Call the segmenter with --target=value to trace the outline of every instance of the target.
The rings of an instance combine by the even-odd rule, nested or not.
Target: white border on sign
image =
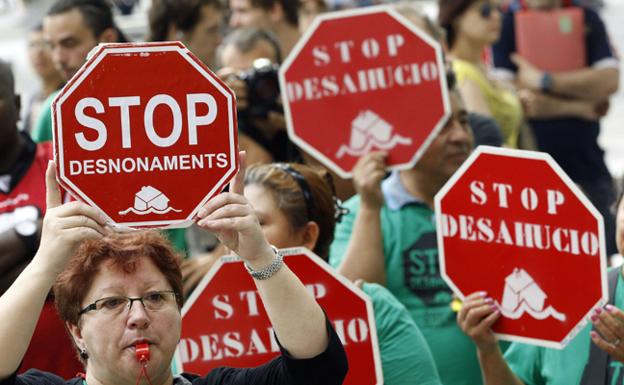
[[[148,52],[176,52],[188,62],[198,72],[212,84],[227,99],[230,145],[230,157],[232,161],[230,167],[222,177],[185,219],[175,220],[128,222],[115,222],[114,226],[122,228],[139,227],[154,227],[171,228],[186,227],[193,223],[193,219],[201,207],[218,191],[223,187],[224,183],[237,169],[237,149],[234,145],[236,141],[234,129],[235,124],[234,109],[234,97],[200,65],[193,59],[192,54],[181,42],[171,43],[162,45],[151,43],[126,44],[120,47],[116,43],[110,44],[101,44],[95,53],[91,52],[92,56],[83,66],[74,79],[69,80],[68,87],[63,89],[53,101],[56,114],[55,127],[58,144],[55,143],[54,148],[62,149],[63,145],[62,132],[61,107],[63,103],[87,77],[106,55]],[[97,208],[100,212],[105,213],[102,209],[76,186],[65,174],[63,151],[59,151],[57,165],[59,169],[59,177],[74,193],[91,206]],[[113,220],[107,215],[110,221]]]
[[[558,349],[563,349],[586,325],[594,307],[600,307],[607,303],[608,296],[606,274],[607,276],[607,266],[603,217],[565,172],[549,154],[542,152],[512,149],[482,145],[477,147],[435,196],[436,233],[438,248],[438,254],[441,276],[454,292],[463,301],[466,297],[453,282],[447,274],[444,258],[444,240],[442,234],[441,200],[476,160],[482,154],[490,154],[518,158],[540,160],[545,161],[573,193],[597,220],[599,229],[600,268],[602,296],[562,340],[558,342],[554,341],[530,338],[500,333],[495,333],[495,335],[506,340],[519,342]]]
[[[425,41],[435,50],[436,60],[440,77],[440,83],[442,87],[442,94],[444,114],[411,159],[407,163],[387,167],[391,170],[404,170],[412,168],[417,162],[443,127],[451,115],[451,109],[446,76],[446,69],[440,44],[396,11],[393,7],[386,5],[381,5],[326,13],[316,16],[310,26],[296,44],[280,67],[279,72],[279,80],[288,135],[291,140],[328,168],[344,179],[351,178],[353,173],[342,169],[328,157],[313,147],[297,135],[294,128],[290,106],[286,89],[286,81],[285,74],[321,23],[331,20],[377,13],[386,13],[393,17],[405,27]]]
[[[304,247],[292,247],[294,248],[279,249],[284,257],[302,255],[308,258],[336,279],[365,302],[367,308],[369,328],[375,364],[375,370],[378,380],[377,385],[383,385],[383,377],[377,330],[372,301],[367,294],[346,278],[335,270],[326,262],[312,251]],[[211,268],[202,279],[184,305],[181,314],[183,318],[193,305],[222,266],[227,263],[240,262],[243,260],[235,254],[222,257],[213,264]],[[179,352],[179,348],[176,348],[172,365],[176,373],[182,373],[184,370],[182,360]]]

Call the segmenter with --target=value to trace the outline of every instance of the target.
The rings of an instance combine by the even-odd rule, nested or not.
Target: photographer
[[[298,151],[287,137],[277,74],[281,56],[278,42],[271,32],[255,28],[242,28],[234,31],[226,37],[218,52],[218,56],[223,67],[219,72],[220,77],[233,89],[237,97],[239,140],[240,147],[247,151],[248,164],[269,163],[275,161],[297,161],[301,159]]]

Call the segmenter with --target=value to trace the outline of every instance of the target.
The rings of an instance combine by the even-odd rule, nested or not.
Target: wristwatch
[[[549,93],[552,91],[553,85],[553,79],[552,75],[548,72],[544,71],[541,78],[540,83],[540,87],[541,91],[545,93]]]
[[[38,246],[37,226],[37,222],[34,220],[25,220],[16,224],[14,228],[15,232],[22,242],[29,257],[34,256]]]
[[[249,273],[254,279],[261,280],[265,280],[273,276],[283,265],[283,256],[276,247],[271,245],[271,247],[275,254],[274,260],[268,265],[260,270],[254,270],[249,266],[245,262],[244,264]]]

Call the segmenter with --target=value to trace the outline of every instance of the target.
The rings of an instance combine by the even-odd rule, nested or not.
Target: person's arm
[[[458,314],[457,321],[460,328],[466,335],[472,339],[477,347],[477,354],[481,368],[484,382],[484,385],[524,385],[524,383],[512,372],[504,358],[496,338],[490,328],[500,316],[500,312],[497,308],[492,298],[488,298],[484,292],[477,292],[466,297]]]
[[[0,298],[0,312],[3,318],[0,324],[0,379],[7,378],[16,371],[28,347],[45,300],[57,276],[65,267],[75,247],[85,239],[101,237],[105,234],[104,223],[96,210],[80,202],[72,202],[61,206],[61,197],[55,177],[54,164],[50,162],[46,174],[47,212],[44,219],[41,245],[32,261],[24,270],[7,291]]]
[[[552,81],[551,88],[549,92],[554,95],[583,100],[599,102],[606,100],[617,91],[619,84],[619,70],[616,68],[592,68],[590,67],[577,70],[557,73],[551,73]],[[520,88],[528,88],[534,91],[540,91],[542,87],[542,79],[545,73],[528,61],[517,54],[513,54],[512,59],[518,69],[516,81]]]
[[[606,100],[618,90],[619,84],[619,70],[615,68],[604,68],[600,69],[588,68],[573,71],[558,73],[552,75],[553,80],[552,89],[553,94],[579,99],[599,102]]]
[[[600,119],[603,110],[594,102],[583,100],[578,100],[568,99],[533,91],[526,89],[517,92],[522,102],[526,116],[531,119],[546,119],[566,117],[575,117],[587,120],[595,121]]]
[[[324,351],[328,345],[329,338],[326,330],[325,315],[320,307],[298,278],[287,266],[283,265],[274,275],[267,279],[254,280],[274,330],[282,346],[295,358],[310,358],[318,355]],[[214,233],[223,244],[242,258],[249,267],[256,271],[261,270],[273,262],[276,256],[263,234],[258,220],[251,206],[243,195],[244,165],[244,153],[241,153],[241,169],[230,185],[230,191],[219,195],[208,202],[200,211],[198,225]]]
[[[381,188],[381,183],[385,174],[385,159],[388,153],[382,152],[373,152],[362,156],[357,162],[353,172],[353,181],[356,191],[360,197],[360,207],[355,219],[350,238],[345,253],[337,270],[350,280],[362,279],[366,281],[385,285],[386,279],[385,261],[383,250],[383,239],[380,215],[384,200]]]

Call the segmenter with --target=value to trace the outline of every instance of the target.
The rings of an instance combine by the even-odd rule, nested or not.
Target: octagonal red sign
[[[442,277],[461,298],[477,291],[484,291],[495,300],[502,315],[492,328],[502,339],[515,340],[550,347],[563,348],[586,323],[592,307],[601,306],[606,302],[606,262],[602,216],[550,156],[544,153],[480,146],[435,196],[438,247]]]
[[[279,349],[269,320],[253,280],[238,257],[228,256],[218,261],[200,283],[182,309],[182,333],[173,365],[178,372],[206,373],[217,367],[254,367],[269,361],[279,355]],[[325,262],[309,250],[304,248],[281,249],[286,264],[299,278],[321,305],[344,345],[350,369],[343,384],[350,385],[383,384],[383,379],[372,302],[363,292],[345,278],[337,273]]]
[[[355,163],[360,156],[370,151],[385,150],[389,152],[387,163],[392,168],[412,167],[451,113],[440,45],[392,9],[384,7],[370,7],[361,9],[330,13],[319,16],[291,52],[280,69],[280,82],[289,136],[294,142],[342,177],[350,177]]]
[[[180,227],[190,224],[197,211],[206,201],[219,192],[235,174],[238,166],[235,96],[227,86],[179,42],[164,43],[110,44],[98,46],[78,73],[72,78],[52,103],[54,143],[58,178],[62,186],[79,199],[99,209],[116,225],[132,227]]]

